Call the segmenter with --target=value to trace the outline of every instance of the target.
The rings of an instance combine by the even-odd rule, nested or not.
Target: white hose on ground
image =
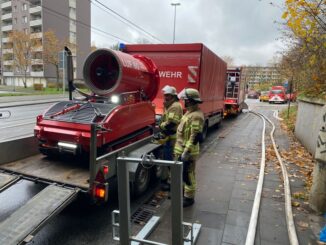
[[[278,115],[278,110],[274,110],[273,117],[277,119],[278,120],[284,121],[283,120],[283,118],[280,118]]]
[[[295,228],[293,217],[291,199],[291,194],[289,181],[287,172],[286,168],[278,151],[276,145],[273,135],[274,135],[275,127],[274,123],[267,117],[263,115],[269,122],[271,124],[273,128],[270,134],[270,135],[275,153],[280,164],[282,170],[284,185],[285,205],[286,220],[290,244],[293,245],[297,245],[299,244]]]
[[[262,139],[261,143],[262,147],[261,159],[259,176],[256,190],[255,197],[251,214],[250,221],[246,238],[246,245],[253,245],[255,241],[256,228],[257,224],[260,205],[262,189],[263,187],[264,174],[265,166],[265,131],[266,125],[264,117],[254,112],[250,111],[252,113],[259,116],[263,121]]]

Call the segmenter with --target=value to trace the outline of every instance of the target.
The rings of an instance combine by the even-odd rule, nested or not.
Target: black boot
[[[187,207],[193,205],[194,203],[194,198],[190,198],[184,197],[183,200],[183,207]]]
[[[166,191],[170,191],[170,184],[166,182],[162,182],[161,185],[161,190]]]

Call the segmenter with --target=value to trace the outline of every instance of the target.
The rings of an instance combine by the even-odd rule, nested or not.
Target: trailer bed
[[[0,170],[5,170],[5,171],[31,178],[40,179],[45,181],[59,183],[68,185],[80,188],[84,190],[89,190],[89,175],[90,175],[88,166],[75,161],[50,159],[41,154],[36,155],[13,162],[2,164],[0,166]]]

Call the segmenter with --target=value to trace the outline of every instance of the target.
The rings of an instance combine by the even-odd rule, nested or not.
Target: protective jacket
[[[199,155],[199,138],[202,132],[203,127],[204,123],[204,117],[203,112],[199,109],[198,105],[195,105],[187,109],[187,111],[182,118],[180,123],[177,129],[176,140],[174,151],[175,155],[181,155],[185,150],[189,152],[191,156],[195,156]]]
[[[159,126],[159,127],[164,135],[169,136],[170,139],[173,140],[176,138],[176,130],[180,122],[183,112],[182,107],[179,101],[175,100],[171,104],[167,105],[164,107],[164,111],[161,122]]]

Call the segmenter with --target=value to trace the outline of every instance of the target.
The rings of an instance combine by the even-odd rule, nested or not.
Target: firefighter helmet
[[[179,100],[180,99],[187,100],[191,100],[198,103],[202,103],[202,101],[199,94],[198,90],[191,88],[187,88],[183,89],[178,95]]]
[[[177,96],[177,92],[175,87],[167,85],[163,87],[162,90],[162,91],[164,95],[169,94]]]

